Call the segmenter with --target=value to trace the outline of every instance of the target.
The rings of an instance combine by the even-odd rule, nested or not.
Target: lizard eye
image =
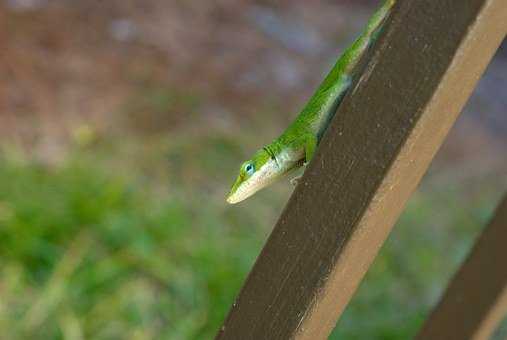
[[[250,163],[245,166],[245,171],[248,175],[252,175],[254,172],[255,171],[254,166],[254,165]]]

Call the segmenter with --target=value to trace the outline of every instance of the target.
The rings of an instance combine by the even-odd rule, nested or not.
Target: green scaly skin
[[[241,165],[238,177],[232,187],[227,199],[228,203],[237,203],[247,198],[285,174],[306,164],[311,160],[322,137],[344,96],[350,86],[353,75],[354,69],[367,49],[375,39],[396,0],[386,0],[370,19],[365,30],[360,36],[342,55],[302,111],[289,127],[276,139],[270,144],[257,151],[252,158]]]

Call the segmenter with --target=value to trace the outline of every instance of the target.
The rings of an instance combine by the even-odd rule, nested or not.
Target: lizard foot
[[[300,181],[302,177],[302,175],[295,177],[290,180],[290,182],[293,186],[297,186],[297,185]]]

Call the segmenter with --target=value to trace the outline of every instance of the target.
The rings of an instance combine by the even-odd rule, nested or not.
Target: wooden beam
[[[489,339],[503,317],[507,315],[507,266],[505,262],[507,258],[507,195],[498,208],[491,222],[481,235],[468,258],[456,274],[435,310],[432,313],[419,334],[417,339]]]
[[[328,336],[389,233],[410,195],[414,190],[507,31],[507,2],[503,0],[399,0],[390,19],[363,66],[364,71],[344,100],[323,139],[316,154],[282,214],[256,262],[228,316],[218,334],[216,339],[323,339]]]

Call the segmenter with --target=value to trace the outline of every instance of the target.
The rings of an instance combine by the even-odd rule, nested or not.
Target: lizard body
[[[367,49],[375,39],[377,34],[396,0],[385,0],[383,4],[369,20],[365,30],[350,47],[346,49],[309,101],[297,117],[280,136],[271,143],[256,152],[252,158],[241,165],[239,174],[230,191],[226,201],[232,204],[240,202],[287,173],[308,163],[313,157],[315,150],[344,96],[351,85],[354,69]]]

